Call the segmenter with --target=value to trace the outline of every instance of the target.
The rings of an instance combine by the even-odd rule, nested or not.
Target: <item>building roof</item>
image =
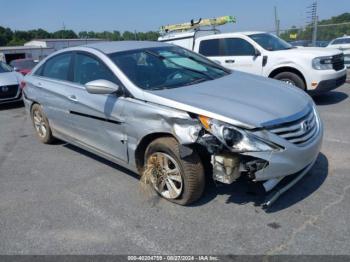
[[[84,47],[88,47],[100,50],[102,52],[108,54],[118,52],[127,51],[136,49],[149,48],[157,47],[172,46],[169,44],[159,42],[145,41],[109,41],[107,42],[95,43],[84,45]]]
[[[28,45],[26,46],[0,46],[0,50],[2,51],[6,51],[6,50],[10,51],[21,50],[40,49],[53,49],[48,47],[44,47]]]
[[[33,39],[30,41],[34,41],[51,42],[68,41],[107,41],[107,40],[95,38],[72,38],[68,39],[60,38],[62,39],[56,38],[58,39]]]

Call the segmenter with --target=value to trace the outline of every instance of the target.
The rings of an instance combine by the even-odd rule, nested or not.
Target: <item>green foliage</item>
[[[77,34],[71,30],[61,30],[51,33],[44,30],[40,28],[38,29],[26,31],[13,31],[9,28],[5,28],[0,26],[0,46],[5,46],[22,45],[27,42],[33,39],[39,39],[60,38],[64,39],[85,38],[92,38],[103,39],[111,41],[132,40],[145,40],[156,41],[159,36],[158,32],[151,31],[147,32],[134,32],[126,31],[122,33],[118,31],[105,31],[101,32],[87,31],[82,31]]]
[[[329,40],[346,35],[350,35],[350,24],[341,24],[344,23],[350,23],[350,13],[345,13],[338,16],[333,17],[325,20],[319,21],[318,26],[319,24],[317,35],[317,40]],[[304,28],[296,28],[295,26],[290,29],[283,32],[280,37],[288,41],[296,39],[290,39],[290,35],[297,33],[298,37],[297,40],[311,40],[312,38],[313,26],[309,25]],[[330,25],[328,26],[322,26],[324,25]]]

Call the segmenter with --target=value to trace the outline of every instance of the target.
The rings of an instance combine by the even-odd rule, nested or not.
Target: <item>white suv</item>
[[[198,31],[194,32],[174,33],[160,37],[159,41],[171,43],[185,47],[203,55],[230,69],[234,69],[246,72],[276,79],[295,85],[302,89],[307,91],[312,94],[316,94],[334,89],[345,83],[346,79],[346,69],[344,65],[344,56],[341,51],[334,49],[303,47],[294,47],[283,40],[271,34],[262,32],[216,33],[212,31],[203,32]]]

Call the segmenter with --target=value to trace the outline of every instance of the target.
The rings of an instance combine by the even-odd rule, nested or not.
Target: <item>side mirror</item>
[[[257,49],[255,49],[255,53],[254,56],[256,57],[261,56],[261,52]]]
[[[86,91],[92,94],[108,94],[117,93],[120,91],[120,87],[116,84],[110,81],[100,79],[102,80],[97,80],[91,81],[85,84]]]

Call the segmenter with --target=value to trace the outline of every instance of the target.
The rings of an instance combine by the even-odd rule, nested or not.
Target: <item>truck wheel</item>
[[[50,144],[55,140],[52,134],[52,132],[47,119],[43,112],[42,108],[39,104],[35,104],[32,106],[31,113],[32,121],[37,135],[40,141],[45,144]]]
[[[182,159],[179,152],[179,144],[176,139],[168,137],[163,137],[155,140],[150,144],[146,150],[145,157],[146,166],[145,166],[143,175],[150,177],[150,181],[156,191],[164,198],[172,202],[182,205],[187,205],[199,199],[204,191],[205,181],[204,169],[200,159],[196,152]]]
[[[283,72],[278,74],[273,78],[282,81],[288,84],[293,85],[303,90],[306,90],[305,84],[302,78],[298,75],[294,73],[290,72]]]

